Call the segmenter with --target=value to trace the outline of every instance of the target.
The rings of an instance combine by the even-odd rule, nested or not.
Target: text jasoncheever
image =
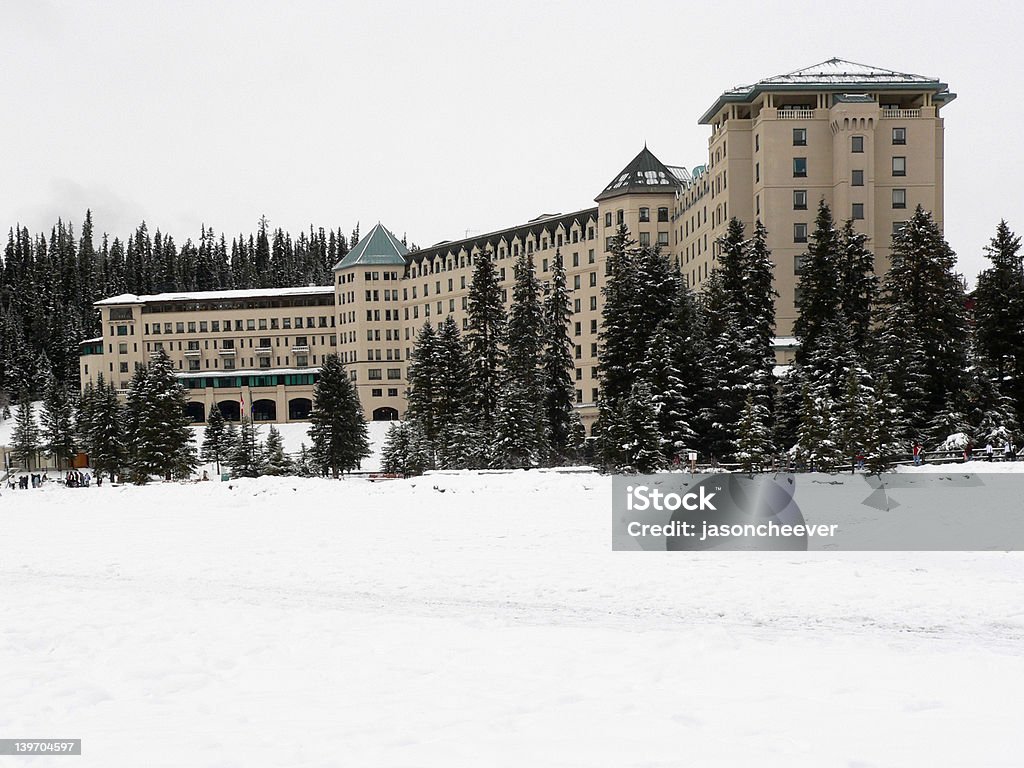
[[[699,525],[690,522],[674,521],[663,524],[646,524],[631,520],[627,527],[627,532],[631,536],[680,537],[696,537],[701,541],[717,537],[770,537],[835,536],[839,524],[819,525],[800,524],[796,525],[780,524],[773,521],[755,524],[720,524],[710,523],[705,520]]]

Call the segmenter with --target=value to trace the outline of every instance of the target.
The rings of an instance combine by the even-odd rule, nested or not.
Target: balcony
[[[309,353],[310,349],[309,344],[305,345],[299,345],[293,346],[291,350],[293,354],[305,354]]]
[[[884,119],[912,119],[921,117],[921,109],[881,109],[881,117]]]
[[[197,357],[201,356],[201,350],[198,348],[192,348],[184,350],[184,355],[187,357]]]
[[[814,119],[814,109],[779,109],[777,112],[777,119]]]
[[[257,347],[254,351],[257,356],[264,357],[268,357],[272,356],[273,352],[272,347]]]
[[[236,348],[222,348],[218,350],[218,354],[222,356],[236,356]]]

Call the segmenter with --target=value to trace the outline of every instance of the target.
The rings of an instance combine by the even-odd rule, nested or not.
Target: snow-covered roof
[[[122,294],[95,302],[94,306],[133,304],[141,304],[153,302],[216,300],[256,298],[330,294],[334,292],[333,286],[304,286],[302,287],[249,289],[240,289],[188,292],[172,292],[148,295]]]
[[[200,378],[224,376],[242,376],[257,375],[261,376],[272,375],[290,375],[297,374],[320,373],[321,367],[305,367],[303,368],[266,368],[229,370],[181,371],[175,372],[178,378]]]
[[[889,91],[914,89],[932,91],[935,103],[944,103],[954,100],[955,94],[948,92],[948,85],[937,78],[861,64],[834,57],[823,62],[787,73],[769,77],[748,85],[741,85],[724,92],[701,118],[699,123],[708,125],[726,103],[751,102],[760,92],[769,91],[826,90],[852,94],[861,89],[876,91]]]

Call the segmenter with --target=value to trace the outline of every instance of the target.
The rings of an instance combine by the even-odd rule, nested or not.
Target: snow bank
[[[1004,553],[611,553],[608,477],[515,471],[502,475],[446,474],[405,481],[262,479],[231,482],[4,492],[0,506],[5,545],[0,563],[4,620],[0,636],[0,689],[13,705],[0,708],[0,733],[6,736],[81,737],[84,766],[393,766],[880,765],[1012,765],[1020,761],[1013,735],[1024,712],[1017,687],[1024,674],[1024,612],[1020,600],[1024,556]]]

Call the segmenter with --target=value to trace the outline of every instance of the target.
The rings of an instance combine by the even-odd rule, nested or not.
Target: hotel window
[[[800,275],[805,261],[806,255],[797,255],[794,260],[794,275]]]
[[[793,146],[807,146],[807,128],[795,128],[792,130]]]
[[[669,222],[669,211],[668,207],[658,207],[658,222]]]
[[[371,391],[371,396],[374,397],[382,397],[382,389],[380,388],[372,388]]]
[[[852,203],[852,218],[855,220],[864,220],[864,203]]]
[[[755,133],[755,139],[754,148],[755,152],[759,152],[759,135]]]
[[[390,380],[397,380],[401,378],[401,368],[388,368],[387,371],[387,378]]]
[[[119,354],[127,354],[128,350],[128,346],[127,343],[119,343],[118,350]]]
[[[619,209],[616,213],[617,224],[624,224],[624,209]]]
[[[129,367],[127,362],[123,362],[119,363],[119,372],[123,373],[127,373],[129,371]]]
[[[851,152],[856,153],[864,153],[864,136],[852,136],[851,139]]]
[[[579,253],[577,252],[572,254],[572,266],[574,267],[578,267],[580,262],[579,259]]]
[[[650,222],[650,209],[646,207],[641,207],[639,210],[639,222]]]
[[[898,233],[906,226],[907,222],[905,221],[893,221],[892,232],[894,235]]]
[[[807,157],[795,157],[793,160],[793,177],[807,177]]]
[[[659,246],[669,246],[669,234],[666,230],[658,233],[658,238],[657,242]]]
[[[382,369],[376,368],[368,369],[368,380],[382,380]]]
[[[806,243],[808,234],[808,225],[805,223],[796,223],[794,226],[794,243]]]
[[[892,128],[892,145],[906,145],[906,128],[899,127],[899,128]]]
[[[852,172],[851,185],[854,186],[864,186],[864,170],[853,170]]]
[[[579,337],[582,333],[582,324],[579,322],[574,322],[574,335]]]
[[[589,275],[589,285],[592,287],[596,287],[597,283],[597,272],[590,272]]]
[[[906,176],[906,158],[901,156],[892,158],[892,176]]]
[[[588,256],[588,263],[590,264],[594,264],[595,262],[595,253],[594,249],[589,249]]]
[[[605,213],[605,227],[612,227],[612,214],[610,211]]]
[[[807,190],[793,190],[793,210],[807,210]]]
[[[906,209],[906,189],[892,189],[892,209]]]
[[[755,163],[755,183],[759,182],[760,180],[760,168],[759,163]]]
[[[640,246],[650,246],[651,243],[650,234],[649,232],[639,232],[639,242]]]
[[[175,333],[185,333],[185,325],[182,321],[175,324]],[[119,335],[123,335],[120,332],[120,326],[119,329]]]
[[[597,296],[591,296],[590,299],[590,308],[592,311],[597,310]]]

